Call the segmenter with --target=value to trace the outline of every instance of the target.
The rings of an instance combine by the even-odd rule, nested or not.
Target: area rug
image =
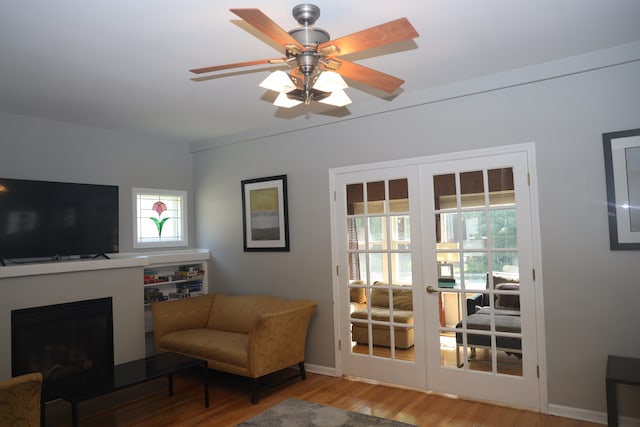
[[[391,420],[358,413],[319,404],[296,399],[288,399],[240,424],[236,427],[250,427],[254,426],[265,427],[364,427],[370,426],[393,427],[415,427],[413,425]]]

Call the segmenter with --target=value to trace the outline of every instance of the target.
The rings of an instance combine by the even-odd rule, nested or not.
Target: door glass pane
[[[370,271],[369,282],[370,283],[377,281],[388,282],[388,265],[387,260],[388,258],[386,253],[369,253],[368,255]]]
[[[484,194],[485,194],[483,172],[481,171],[474,171],[472,172],[468,172],[460,173],[460,180],[462,208],[476,207],[485,205]]]
[[[518,256],[518,252],[512,251],[503,251],[499,252],[493,252],[493,271],[498,272],[502,272],[511,274],[515,276],[515,277],[519,277]]]
[[[410,250],[410,220],[409,215],[402,215],[400,216],[390,216],[391,234],[391,246],[394,249]]]
[[[466,289],[482,290],[486,290],[486,275],[488,271],[488,258],[486,252],[464,252],[464,272],[463,276]]]
[[[358,256],[358,264],[359,274],[358,279],[363,280],[364,280],[368,283],[369,283],[368,278],[368,265],[367,254],[365,253],[359,253]]]
[[[387,234],[386,221],[386,217],[368,217],[369,243],[369,249],[374,250],[380,250],[388,248]]]
[[[367,183],[367,205],[369,214],[380,214],[385,213],[385,181],[379,181],[377,182],[373,182]]]
[[[408,179],[399,179],[395,180],[389,180],[389,209],[391,213],[398,213],[409,212],[408,185]]]
[[[401,284],[406,283],[411,283],[412,278],[411,273],[411,253],[398,253],[393,255],[393,261],[392,265],[396,267],[392,270],[394,271],[393,279],[393,283],[397,283]]]
[[[458,215],[457,212],[437,213],[435,216],[435,221],[437,241],[438,244],[456,244],[456,248],[459,241]]]
[[[486,211],[482,210],[473,211],[466,211],[462,213],[462,224],[464,236],[463,247],[467,249],[482,249],[487,247],[487,236]]]
[[[496,169],[488,170],[489,198],[491,206],[506,205],[515,203],[514,183],[513,178],[513,172],[512,168],[502,168],[500,169]]]
[[[435,195],[434,205],[436,210],[440,210],[456,208],[456,187],[455,174],[448,174],[444,175],[438,175],[433,177],[434,183],[434,197]]]
[[[364,214],[364,189],[363,184],[351,184],[346,186],[347,208],[347,215]]]
[[[490,211],[490,224],[492,232],[492,239],[491,243],[494,248],[517,248],[517,231],[516,212],[515,208],[511,208],[507,209],[498,209]]]
[[[349,242],[349,249],[353,250],[364,249],[366,246],[366,239],[367,231],[365,218],[361,217],[354,217],[350,218],[347,218],[347,226]]]

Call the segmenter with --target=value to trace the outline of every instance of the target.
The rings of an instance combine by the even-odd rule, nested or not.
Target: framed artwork
[[[438,278],[439,280],[446,279],[454,279],[453,263],[439,262],[438,265]]]
[[[640,250],[640,129],[628,130],[603,134],[606,182],[608,205],[608,213],[611,250]]]
[[[287,175],[280,175],[262,178],[243,180],[242,183],[243,231],[244,251],[289,251],[288,209],[287,190]]]

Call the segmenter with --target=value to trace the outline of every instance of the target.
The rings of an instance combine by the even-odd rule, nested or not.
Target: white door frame
[[[339,345],[341,321],[344,321],[338,302],[339,285],[336,267],[339,263],[337,257],[337,246],[336,233],[337,220],[335,216],[335,179],[337,174],[362,172],[380,169],[399,167],[416,167],[421,164],[442,161],[453,161],[462,159],[522,152],[526,152],[529,172],[531,211],[531,230],[533,263],[536,274],[536,282],[534,299],[537,331],[536,341],[538,354],[539,378],[539,411],[548,413],[547,372],[545,324],[543,290],[543,279],[541,259],[540,223],[536,169],[535,142],[518,144],[442,154],[406,159],[365,164],[329,169],[329,189],[332,248],[332,271],[334,310],[334,332],[336,375],[343,376],[343,369]],[[416,283],[417,290],[421,285]],[[417,265],[413,268],[422,268]],[[411,244],[419,244],[418,241]]]

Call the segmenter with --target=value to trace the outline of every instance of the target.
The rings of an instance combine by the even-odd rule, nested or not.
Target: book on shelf
[[[176,280],[180,280],[189,279],[200,276],[204,273],[200,271],[176,271],[175,274]]]
[[[172,292],[167,296],[171,299],[180,299],[189,298],[192,294],[188,292]]]
[[[202,282],[189,282],[185,283],[178,283],[176,286],[178,292],[182,291],[185,292],[194,292],[201,291],[202,289]]]
[[[161,292],[148,292],[150,293],[145,293],[144,300],[145,304],[149,304],[153,302],[160,301],[164,301],[168,299],[169,297],[165,295]]]
[[[199,272],[201,269],[201,265],[199,264],[194,264],[192,265],[183,265],[179,266],[179,271],[186,272]]]

